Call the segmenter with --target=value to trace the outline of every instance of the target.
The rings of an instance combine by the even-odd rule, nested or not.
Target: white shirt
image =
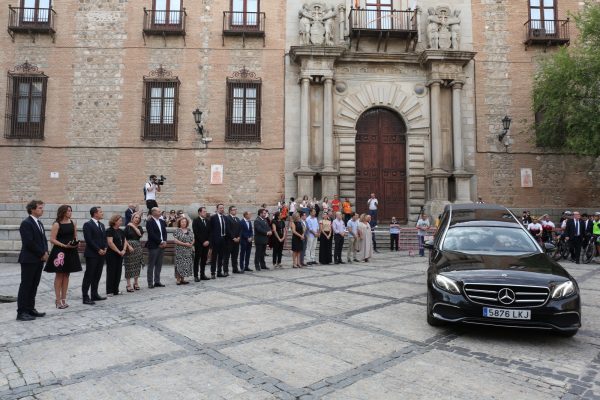
[[[369,210],[377,210],[378,206],[378,200],[375,198],[371,198],[368,200]]]
[[[156,194],[155,185],[149,182],[148,181],[145,185],[146,191],[146,200],[156,200]]]
[[[540,231],[542,230],[542,226],[538,223],[530,223],[527,227],[528,230],[531,231]]]
[[[42,229],[40,227],[40,223],[39,219],[35,217],[32,215],[30,215],[31,217],[35,222],[39,230],[42,231]]]
[[[291,202],[289,208],[291,214],[295,213],[296,211],[296,202],[294,201],[295,202]]]
[[[158,219],[153,217],[153,219],[156,223],[159,229],[159,230],[161,237],[161,242],[163,242],[165,241],[162,235],[163,235],[162,231],[162,227],[160,222],[160,218]]]
[[[542,227],[543,227],[547,229],[554,229],[555,227],[554,223],[551,221],[542,221],[541,223]]]

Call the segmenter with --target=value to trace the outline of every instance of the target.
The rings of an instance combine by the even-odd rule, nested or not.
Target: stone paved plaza
[[[583,327],[573,339],[538,332],[464,328],[432,328],[425,322],[425,259],[382,253],[367,264],[333,265],[252,273],[184,286],[175,286],[172,267],[163,269],[163,281],[168,287],[123,294],[92,306],[81,305],[80,285],[82,273],[72,275],[70,308],[56,311],[53,307],[52,276],[44,273],[36,308],[49,314],[44,318],[25,323],[15,321],[15,304],[0,304],[0,399],[308,399],[313,398],[336,399],[563,399],[600,398],[600,265],[564,264],[579,281],[583,300]],[[4,264],[0,266],[0,294],[16,295],[19,279],[19,265]]]

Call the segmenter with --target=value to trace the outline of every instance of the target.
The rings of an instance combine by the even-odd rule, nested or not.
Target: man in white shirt
[[[150,175],[149,180],[145,185],[145,199],[149,214],[151,209],[159,206],[156,200],[156,194],[161,191],[161,187],[158,183],[157,176],[155,175]]]
[[[360,261],[356,258],[356,240],[358,236],[358,223],[359,213],[353,213],[352,218],[348,221],[347,226],[348,239],[347,260],[349,262],[356,261],[356,262]]]
[[[371,193],[370,197],[367,202],[368,202],[368,214],[371,215],[372,222],[372,226],[376,226],[377,224],[378,201],[374,194],[376,193]]]
[[[311,265],[316,264],[316,250],[317,240],[319,236],[319,224],[316,215],[316,211],[311,208],[310,215],[306,220],[307,230],[307,256],[308,260],[307,265]]]

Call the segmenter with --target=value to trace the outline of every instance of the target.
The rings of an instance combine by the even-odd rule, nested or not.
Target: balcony
[[[564,20],[529,20],[524,24],[525,32],[525,36],[524,43],[526,48],[531,45],[544,45],[547,47],[553,45],[561,45],[570,43],[569,19]]]
[[[265,23],[266,17],[264,12],[239,12],[225,11],[223,14],[223,47],[225,44],[225,36],[241,36],[242,38],[243,47],[245,47],[245,43],[246,37],[262,37],[263,41],[263,48],[265,45]]]
[[[33,42],[35,42],[35,33],[45,34],[49,34],[52,38],[54,42],[56,32],[54,26],[56,15],[55,11],[51,8],[37,8],[13,7],[9,5],[9,11],[8,32],[14,42],[16,33],[28,33],[32,38]]]
[[[182,36],[185,42],[186,30],[186,18],[187,14],[185,8],[182,10],[149,10],[144,7],[144,19],[143,26],[144,44],[146,40],[146,36],[155,35],[163,37],[166,46],[166,36]]]
[[[407,39],[406,50],[407,52],[411,43],[415,46],[418,34],[417,15],[417,10],[381,10],[351,9],[349,16],[349,26],[350,40],[356,39],[356,51],[362,37],[375,37],[378,39],[377,52],[383,43],[386,52],[389,38],[398,38]]]

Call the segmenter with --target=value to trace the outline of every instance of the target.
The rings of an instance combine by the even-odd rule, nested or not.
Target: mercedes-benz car
[[[504,207],[494,204],[449,204],[442,215],[440,227],[433,239],[424,244],[430,251],[427,278],[428,295],[427,302],[427,322],[433,326],[448,323],[456,323],[552,330],[566,336],[573,336],[581,326],[580,296],[577,282],[563,267],[548,256],[545,251],[551,250],[551,244],[542,247],[520,223],[513,213]]]

